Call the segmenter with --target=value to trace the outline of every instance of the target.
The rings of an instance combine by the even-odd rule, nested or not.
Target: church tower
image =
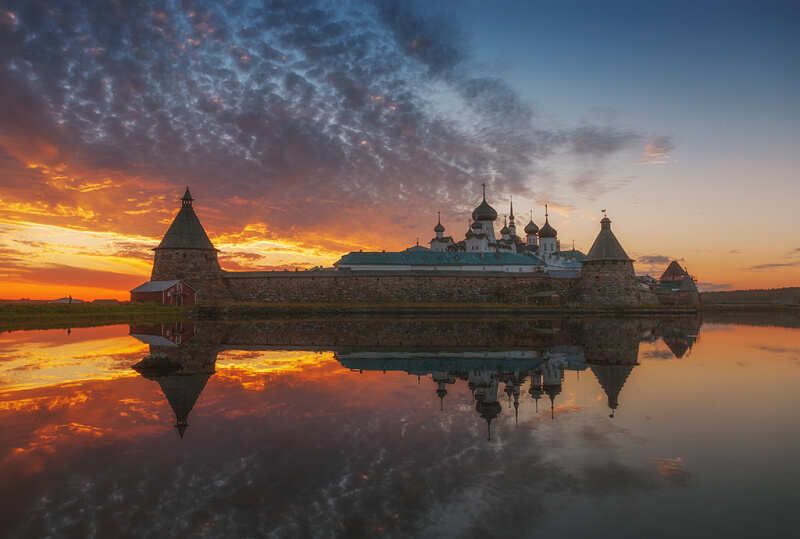
[[[498,216],[496,210],[489,205],[486,199],[486,189],[485,184],[482,184],[482,202],[472,211],[472,218],[477,227],[473,226],[473,229],[477,228],[478,230],[473,230],[473,233],[484,235],[487,241],[486,250],[495,250],[497,241],[495,236],[494,223]]]
[[[508,218],[508,227],[510,234],[512,238],[517,236],[515,217],[513,209],[513,197],[510,200],[510,210]]]
[[[451,236],[444,237],[445,228],[441,223],[440,212],[437,212],[437,223],[434,228],[435,237],[429,242],[431,251],[445,252],[454,244]]]
[[[531,215],[528,224],[524,227],[524,231],[526,235],[526,240],[527,246],[530,251],[535,252],[538,250],[538,236],[539,228],[534,222],[532,218],[532,210]]]
[[[191,284],[196,281],[221,276],[221,271],[217,255],[218,251],[213,245],[193,209],[193,200],[188,186],[181,200],[181,208],[155,251],[154,261],[151,277],[151,281],[159,281],[179,279],[185,280]]]
[[[558,250],[557,231],[549,223],[549,215],[547,205],[545,205],[545,215],[546,219],[544,225],[538,230],[539,246],[539,255],[544,258],[547,258],[555,254]]]

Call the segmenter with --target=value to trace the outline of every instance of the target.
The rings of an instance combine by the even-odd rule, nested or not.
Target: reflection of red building
[[[131,290],[131,303],[156,303],[164,305],[187,306],[195,305],[195,290],[185,282],[181,280],[169,280],[167,281],[149,281]]]
[[[190,321],[181,321],[173,323],[146,325],[130,324],[130,335],[143,342],[150,345],[167,346],[179,345],[195,336],[196,332],[195,325]]]

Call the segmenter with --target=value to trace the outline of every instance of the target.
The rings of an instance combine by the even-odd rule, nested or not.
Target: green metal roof
[[[517,265],[532,266],[544,266],[543,260],[533,255],[512,253],[482,253],[460,252],[412,251],[404,251],[400,252],[352,252],[343,256],[335,265],[401,265],[424,266],[462,266],[466,265],[485,266]]]
[[[556,252],[555,255],[578,262],[582,262],[587,256],[579,250],[571,249],[572,250],[560,251]]]

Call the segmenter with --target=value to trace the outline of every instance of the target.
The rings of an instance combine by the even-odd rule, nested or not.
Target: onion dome
[[[538,234],[539,238],[557,238],[557,231],[549,223],[549,217],[547,209],[547,204],[546,206],[546,210],[545,214],[546,218],[545,224],[539,230]]]
[[[557,231],[550,225],[548,221],[546,221],[542,228],[539,230],[538,235],[541,238],[557,238]]]
[[[529,235],[531,235],[535,234],[539,232],[539,228],[531,219],[528,224],[524,227],[524,232]]]
[[[504,225],[500,231],[500,233],[503,237],[504,236],[510,235],[511,232],[506,221],[504,220]]]
[[[483,184],[483,197],[482,201],[475,209],[472,213],[473,220],[478,221],[492,221],[496,220],[498,215],[495,209],[493,208],[487,203],[485,193],[485,184]]]
[[[444,232],[445,230],[444,226],[441,224],[440,217],[440,212],[437,212],[437,223],[434,228],[434,232]]]

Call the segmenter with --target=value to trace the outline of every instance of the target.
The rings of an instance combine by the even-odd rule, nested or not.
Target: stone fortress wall
[[[230,298],[235,301],[277,303],[473,303],[550,304],[558,301],[574,283],[575,279],[553,279],[546,275],[473,274],[439,272],[435,273],[383,272],[370,274],[341,272],[222,272],[222,278]]]
[[[193,200],[187,188],[177,215],[156,249],[151,281],[184,280],[195,290],[197,303],[330,304],[433,304],[577,305],[595,307],[656,307],[659,302],[654,293],[635,278],[633,263],[611,231],[611,221],[605,216],[601,221],[601,230],[584,262],[581,276],[576,278],[559,278],[546,273],[532,273],[428,271],[366,271],[332,270],[285,272],[233,272],[222,270],[218,260],[218,252],[208,237],[193,209]]]
[[[649,290],[643,290],[628,268],[619,268],[613,263],[600,264],[584,269],[583,278],[555,278],[545,273],[511,274],[507,273],[423,272],[375,272],[319,271],[230,272],[219,268],[216,253],[183,250],[172,252],[157,252],[153,270],[152,280],[182,279],[196,290],[198,303],[243,302],[285,304],[475,304],[544,305],[582,304],[604,307],[656,305],[657,301]]]

